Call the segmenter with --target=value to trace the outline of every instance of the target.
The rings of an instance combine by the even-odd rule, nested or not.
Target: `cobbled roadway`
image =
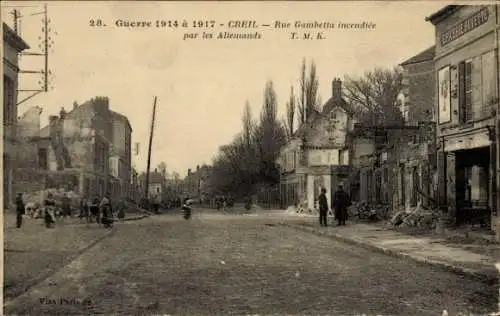
[[[306,314],[353,315],[365,313],[369,315],[440,315],[445,308],[451,313],[470,311],[481,313],[494,312],[496,301],[496,285],[488,285],[450,273],[349,245],[333,240],[277,225],[280,219],[270,216],[230,216],[197,214],[189,221],[184,221],[180,216],[164,215],[140,221],[115,225],[116,232],[50,278],[8,304],[4,312],[8,315],[47,315],[96,314],[130,315],[181,314],[185,315]]]

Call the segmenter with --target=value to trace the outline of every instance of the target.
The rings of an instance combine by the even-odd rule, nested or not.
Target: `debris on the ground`
[[[375,205],[371,205],[366,202],[362,201],[363,202],[356,202],[351,205],[348,209],[348,218],[354,218],[362,220],[375,221],[379,221],[387,218],[389,211],[389,206],[387,205],[379,204]]]
[[[389,225],[395,227],[414,228],[435,229],[439,216],[438,212],[434,210],[428,210],[422,207],[422,205],[418,202],[417,206],[412,208],[408,211],[404,210],[396,212],[389,221]]]

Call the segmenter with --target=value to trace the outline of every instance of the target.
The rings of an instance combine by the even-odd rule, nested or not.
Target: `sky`
[[[376,67],[393,67],[431,46],[435,41],[434,26],[424,19],[450,2],[405,2],[315,2],[68,2],[48,2],[49,28],[54,44],[49,56],[49,68],[53,75],[50,92],[38,95],[19,106],[19,114],[36,105],[43,107],[42,126],[46,125],[49,115],[57,114],[61,108],[71,109],[73,102],[82,103],[96,96],[109,96],[111,108],[127,116],[133,128],[132,143],[139,143],[140,151],[133,158],[136,168],[141,171],[146,169],[149,132],[154,95],[158,97],[158,104],[152,150],[152,168],[163,161],[167,164],[169,172],[175,171],[183,175],[196,165],[211,162],[219,147],[228,143],[241,129],[241,118],[246,100],[250,105],[255,118],[262,107],[264,86],[268,80],[273,80],[278,99],[279,116],[283,117],[291,86],[297,88],[302,59],[315,60],[319,79],[319,95],[324,102],[331,96],[331,82],[334,77],[357,76]],[[37,52],[42,32],[42,15],[30,15],[44,10],[41,2],[2,2],[2,21],[13,26],[11,11],[16,7],[22,14],[20,29],[21,36],[33,48],[29,51]],[[376,28],[369,30],[326,29],[322,30],[295,30],[292,25],[297,21],[307,22],[356,23],[374,23]],[[261,40],[184,39],[185,34],[212,32],[217,34],[225,31],[243,33],[260,32]],[[257,29],[228,29],[228,23],[235,20],[254,20],[259,24],[272,24],[276,21],[292,23],[290,30],[263,26]],[[43,59],[39,57],[22,57],[20,65],[23,70],[39,70],[43,68]],[[20,78],[20,89],[36,89],[39,78],[35,75],[24,74]],[[319,31],[323,32],[323,40],[291,40],[291,32],[315,34]],[[156,20],[188,22],[189,28],[155,28]],[[152,27],[117,27],[116,20],[129,21],[152,21]],[[191,27],[194,20],[216,21],[216,27],[211,30]],[[106,27],[90,27],[91,21],[102,20]],[[19,95],[19,100],[29,95],[24,93]]]

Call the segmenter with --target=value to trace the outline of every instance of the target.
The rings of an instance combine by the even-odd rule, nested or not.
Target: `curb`
[[[69,265],[88,250],[95,246],[100,242],[107,237],[112,235],[116,231],[113,229],[108,231],[104,234],[95,239],[88,245],[69,256],[68,262],[58,269],[54,271],[49,271],[45,273],[26,282],[27,285],[23,288],[17,291],[14,291],[11,295],[11,297],[7,302],[4,297],[3,307],[7,307],[9,305],[19,297],[27,292],[32,288],[50,277],[62,269],[63,269]],[[5,296],[5,290],[4,293]]]
[[[118,222],[123,221],[121,222],[126,221],[133,221],[140,220],[151,216],[149,215],[139,215],[141,216],[129,217],[130,218],[125,217],[124,219],[118,220]]]
[[[315,230],[315,228],[285,223],[279,223],[279,225],[312,233],[319,236],[333,238],[348,244],[362,247],[366,249],[372,250],[398,258],[409,259],[416,262],[436,267],[459,275],[466,276],[485,282],[498,282],[498,272],[492,268],[491,273],[488,271],[479,271],[462,267],[441,261],[414,256],[387,248],[368,243],[364,241],[345,237],[337,233],[330,232],[330,233]]]

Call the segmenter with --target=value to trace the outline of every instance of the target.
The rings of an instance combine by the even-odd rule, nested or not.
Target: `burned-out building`
[[[35,163],[19,170],[17,182],[27,186],[26,181],[31,181],[27,190],[32,191],[42,190],[48,188],[62,188],[73,191],[81,195],[103,195],[109,192],[113,198],[125,197],[128,193],[126,188],[131,184],[131,169],[130,146],[131,129],[125,117],[114,112],[110,109],[108,97],[96,97],[79,105],[75,103],[69,112],[62,107],[58,115],[49,115],[49,124],[40,130],[39,134],[31,138],[31,143],[36,145]],[[116,127],[115,119],[127,128],[123,130]],[[116,140],[123,138],[120,142]]]
[[[332,81],[332,95],[324,105],[321,112],[313,111],[307,119],[299,128],[281,150],[277,163],[280,167],[280,191],[282,206],[288,206],[306,202],[308,209],[314,210],[321,188],[325,188],[327,192],[327,198],[330,204],[332,191],[348,176],[349,152],[346,146],[346,135],[353,125],[353,112],[349,105],[342,96],[342,81],[337,78]]]

